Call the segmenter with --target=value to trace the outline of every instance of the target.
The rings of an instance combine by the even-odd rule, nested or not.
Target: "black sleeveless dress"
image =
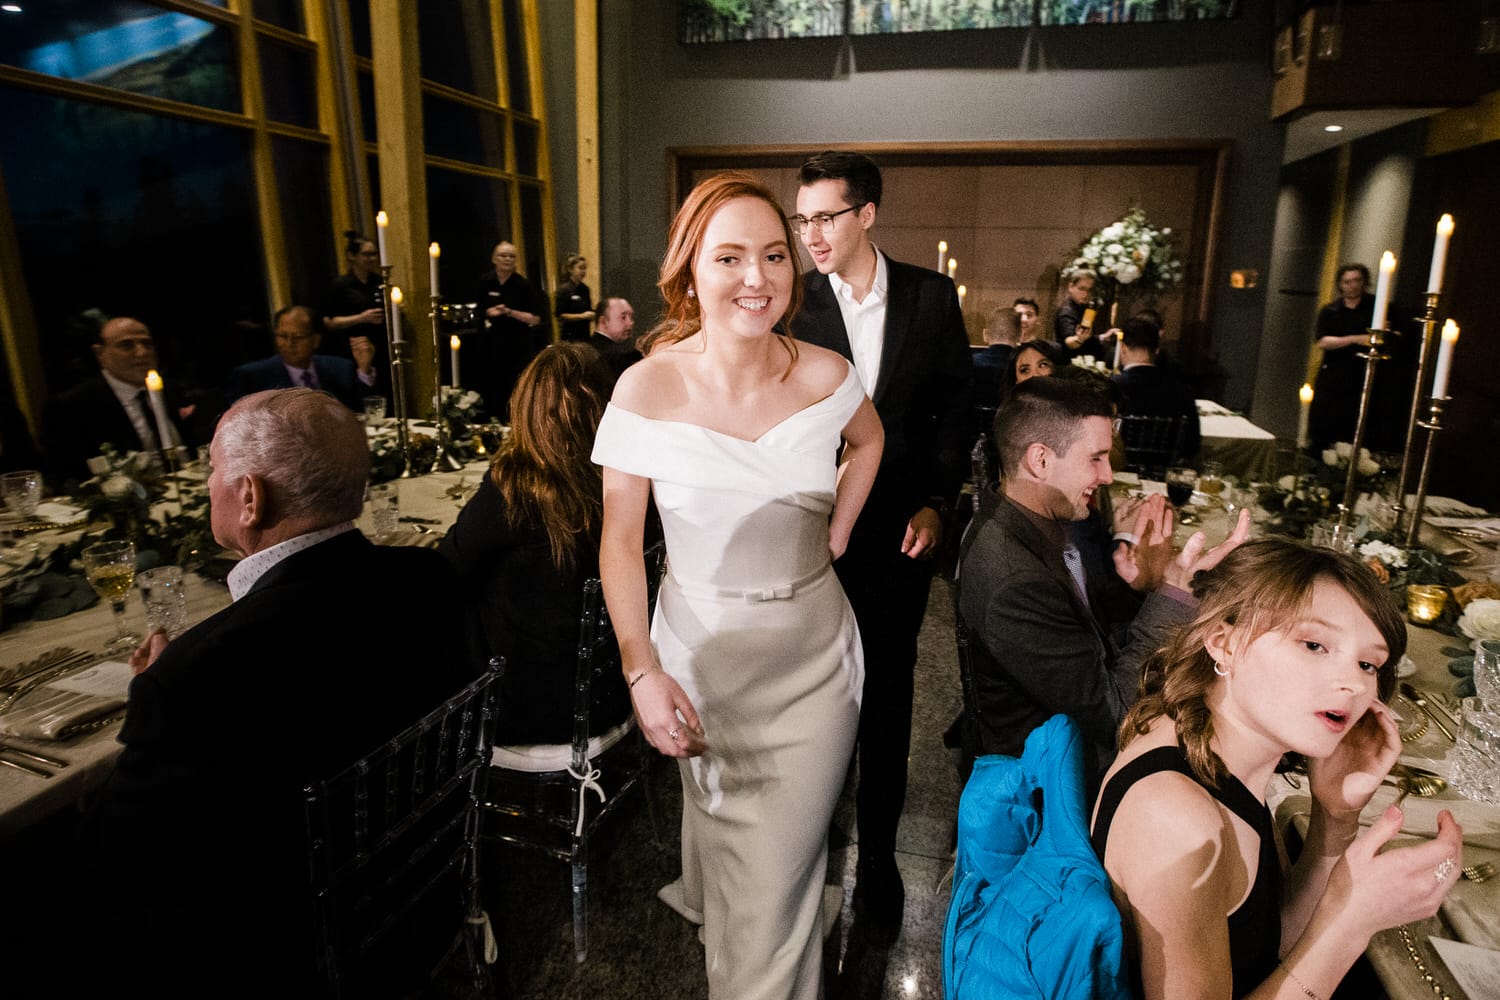
[[[1180,746],[1151,749],[1123,767],[1104,785],[1091,840],[1102,865],[1112,819],[1125,795],[1136,782],[1151,774],[1173,771],[1188,776],[1253,829],[1260,839],[1256,877],[1247,898],[1227,918],[1232,969],[1233,997],[1244,996],[1265,980],[1278,965],[1281,934],[1280,902],[1282,878],[1269,809],[1231,774],[1218,789],[1208,788],[1193,773]],[[1137,996],[1141,993],[1138,965],[1134,974]]]

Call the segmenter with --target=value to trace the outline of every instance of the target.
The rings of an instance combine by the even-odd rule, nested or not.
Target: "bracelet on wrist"
[[[646,676],[651,673],[660,668],[647,668],[641,670],[628,680],[627,689],[633,689],[636,684]]]
[[[1293,984],[1310,1000],[1324,1000],[1321,996],[1304,984],[1286,964],[1282,962],[1282,967]]]

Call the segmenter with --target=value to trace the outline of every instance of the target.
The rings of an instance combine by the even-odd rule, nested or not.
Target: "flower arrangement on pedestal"
[[[106,445],[99,459],[95,459],[96,476],[81,483],[73,498],[92,522],[109,522],[109,535],[133,540],[142,556],[142,568],[159,563],[195,568],[219,550],[210,527],[207,491],[203,479],[187,475],[167,476],[153,454],[131,451],[119,452]]]
[[[1156,228],[1150,224],[1143,209],[1135,207],[1120,219],[1104,227],[1079,246],[1069,257],[1069,261],[1060,271],[1065,282],[1080,272],[1092,272],[1096,277],[1097,298],[1105,302],[1115,302],[1125,289],[1138,290],[1153,296],[1176,287],[1182,282],[1184,265],[1175,252],[1171,227]]]

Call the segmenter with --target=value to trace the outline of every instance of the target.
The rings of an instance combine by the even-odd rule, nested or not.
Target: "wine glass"
[[[0,497],[4,498],[6,509],[28,521],[33,518],[42,494],[42,481],[40,473],[34,470],[21,470],[0,475]]]
[[[1182,467],[1171,467],[1166,470],[1165,481],[1168,497],[1177,510],[1179,523],[1188,524],[1193,523],[1193,517],[1188,507],[1199,480],[1198,472],[1192,468]]]
[[[132,541],[103,541],[83,549],[82,558],[88,581],[98,595],[111,603],[116,634],[105,647],[109,652],[122,652],[135,647],[141,638],[129,632],[124,625],[126,598],[133,586],[135,575],[136,551]]]
[[[1221,463],[1217,461],[1207,460],[1200,463],[1198,479],[1196,488],[1198,492],[1213,497],[1218,497],[1224,489],[1223,468]]]

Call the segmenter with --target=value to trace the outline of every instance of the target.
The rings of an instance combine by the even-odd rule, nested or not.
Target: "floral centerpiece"
[[[1069,262],[1060,270],[1065,281],[1082,272],[1094,273],[1101,298],[1105,301],[1116,301],[1126,288],[1154,295],[1172,289],[1182,282],[1184,267],[1174,250],[1171,227],[1156,228],[1149,223],[1143,209],[1135,207],[1120,219],[1104,227],[1079,246],[1069,257]]]
[[[1273,484],[1259,487],[1257,500],[1264,514],[1260,521],[1272,532],[1299,538],[1306,538],[1313,525],[1327,518],[1344,494],[1350,461],[1356,462],[1356,493],[1378,493],[1386,484],[1391,471],[1366,449],[1362,448],[1356,459],[1350,442],[1339,442],[1319,455],[1321,461],[1308,460],[1299,473],[1284,475]]]
[[[389,481],[400,477],[405,470],[405,457],[402,453],[395,429],[386,429],[372,437],[369,442],[371,461],[370,483],[374,484]],[[438,441],[435,435],[418,433],[414,430],[409,433],[410,448],[412,455],[412,475],[422,475],[432,470],[438,455]]]
[[[1464,635],[1474,640],[1500,639],[1500,599],[1486,597],[1472,600],[1465,606],[1457,622],[1457,626]]]
[[[106,535],[134,540],[143,566],[155,563],[195,567],[219,549],[212,536],[207,492],[202,481],[179,476],[168,478],[153,454],[131,451],[119,452],[106,445],[99,459],[95,460],[96,476],[82,482],[72,498],[94,524],[108,524]]]

